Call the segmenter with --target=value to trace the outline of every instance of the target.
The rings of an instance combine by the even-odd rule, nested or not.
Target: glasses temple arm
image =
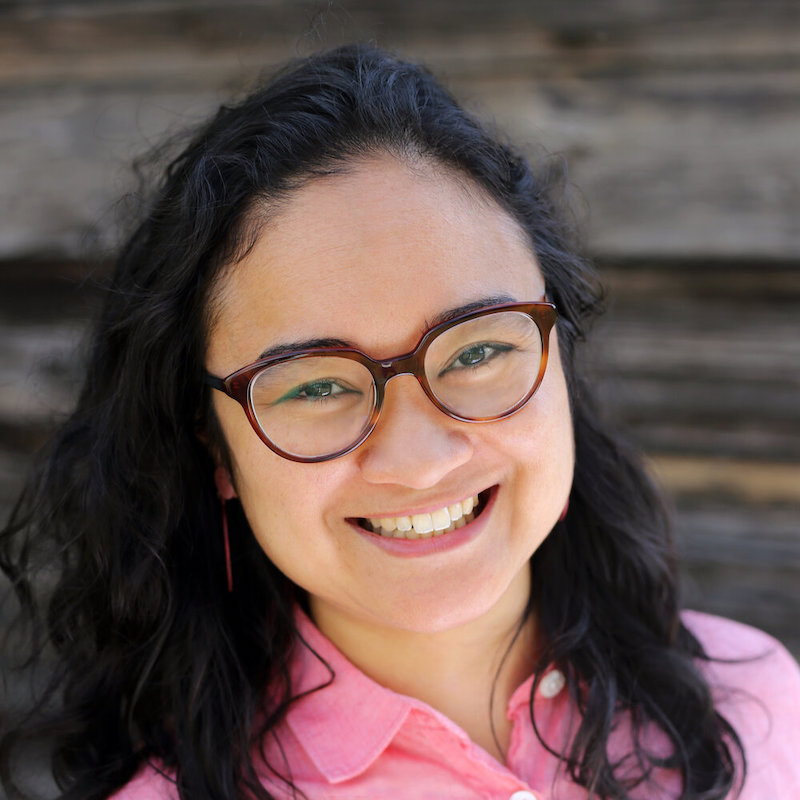
[[[223,380],[210,374],[206,372],[203,377],[203,383],[222,392],[227,393],[227,389]]]

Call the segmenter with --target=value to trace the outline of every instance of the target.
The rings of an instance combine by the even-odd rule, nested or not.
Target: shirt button
[[[543,677],[539,685],[538,690],[541,696],[547,699],[553,698],[559,694],[567,683],[564,675],[560,670],[554,669]]]
[[[509,800],[539,800],[531,791],[521,790],[523,791],[516,791],[510,796]]]

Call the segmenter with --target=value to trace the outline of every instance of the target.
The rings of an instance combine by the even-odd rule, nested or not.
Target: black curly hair
[[[22,796],[12,773],[26,744],[47,741],[61,800],[104,798],[128,781],[145,761],[156,761],[174,774],[181,798],[271,798],[257,776],[252,747],[275,728],[294,698],[287,665],[296,633],[292,610],[303,595],[266,559],[237,508],[230,517],[237,590],[228,595],[217,571],[223,550],[212,459],[197,430],[218,436],[203,371],[210,294],[221,269],[232,268],[249,244],[254,201],[276,202],[321,171],[369,154],[420,155],[467,178],[493,198],[526,230],[559,317],[559,343],[572,406],[577,461],[568,512],[532,558],[534,595],[530,599],[546,641],[532,671],[559,664],[582,714],[579,729],[563,757],[573,779],[596,797],[621,800],[656,767],[674,767],[683,777],[681,800],[713,800],[728,796],[745,766],[740,740],[714,707],[709,688],[695,665],[703,648],[681,622],[668,521],[657,492],[634,456],[600,418],[575,354],[601,304],[601,289],[591,268],[575,251],[568,208],[563,204],[564,170],[555,160],[532,165],[470,116],[425,69],[369,45],[349,45],[297,61],[236,105],[225,106],[195,133],[166,168],[137,227],[120,253],[92,340],[87,376],[75,410],[54,438],[0,537],[0,562],[22,607],[22,619],[32,622],[28,666],[46,663],[49,677],[36,706],[21,719],[7,717],[0,750],[0,780],[11,796]],[[614,716],[627,711],[634,722],[633,772],[616,770],[605,751]],[[672,755],[657,762],[637,735],[650,723],[660,727],[672,743]],[[263,709],[266,686],[273,703]]]

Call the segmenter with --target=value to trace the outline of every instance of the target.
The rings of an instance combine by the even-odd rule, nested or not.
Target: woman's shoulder
[[[699,665],[711,687],[716,709],[734,729],[742,742],[747,762],[747,776],[740,800],[759,800],[765,797],[791,796],[800,784],[800,763],[797,758],[800,748],[800,666],[786,648],[772,636],[751,626],[699,612],[683,612],[683,622],[701,643],[708,659],[701,661]]]
[[[744,677],[749,684],[763,679],[772,687],[778,679],[786,686],[794,685],[800,691],[800,667],[784,645],[772,636],[761,630],[743,623],[697,611],[683,611],[682,616],[683,623],[699,641],[709,659],[709,672],[725,674],[731,678]]]
[[[752,697],[759,700],[761,705],[771,709],[774,704],[793,712],[800,745],[800,690],[800,666],[784,645],[772,636],[758,629],[739,622],[695,611],[685,611],[682,615],[683,623],[699,641],[708,657],[699,664],[722,704],[732,703],[736,698]]]

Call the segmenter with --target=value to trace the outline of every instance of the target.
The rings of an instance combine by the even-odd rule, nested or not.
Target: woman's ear
[[[237,496],[229,470],[222,466],[218,466],[215,470],[214,475],[215,482],[218,494],[221,500],[227,501]]]

